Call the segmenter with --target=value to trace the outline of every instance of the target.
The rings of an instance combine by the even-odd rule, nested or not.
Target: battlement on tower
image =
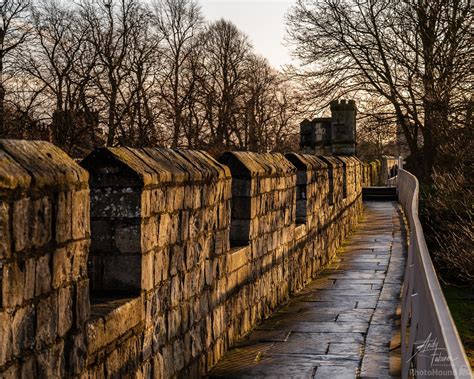
[[[341,99],[330,102],[331,117],[327,118],[316,118],[311,121],[305,119],[300,125],[300,148],[302,152],[311,154],[322,155],[355,155],[356,137],[356,120],[357,108],[354,100],[349,100]]]
[[[339,100],[334,100],[330,102],[330,107],[331,109],[344,110],[356,110],[356,105],[354,100],[338,99]]]

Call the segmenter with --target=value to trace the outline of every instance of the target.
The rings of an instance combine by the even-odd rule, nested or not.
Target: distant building
[[[308,152],[312,152],[321,155],[331,155],[331,118],[316,118],[311,121],[305,119],[300,125],[300,148]]]
[[[303,153],[309,153],[319,155],[355,155],[356,127],[356,106],[354,100],[337,100],[330,103],[331,114],[331,118],[316,118],[311,121],[305,119],[300,125],[300,148]]]

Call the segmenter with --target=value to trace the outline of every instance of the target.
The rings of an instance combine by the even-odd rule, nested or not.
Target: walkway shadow
[[[275,314],[253,330],[221,359],[209,374],[211,378],[269,377],[274,378],[343,378],[366,377],[398,377],[396,353],[397,341],[393,337],[399,328],[397,309],[403,280],[406,252],[406,235],[405,224],[397,202],[366,202],[364,206],[364,216],[354,234],[344,243],[333,263]]]

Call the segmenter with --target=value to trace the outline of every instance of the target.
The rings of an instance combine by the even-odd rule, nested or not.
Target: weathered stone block
[[[227,266],[226,270],[229,274],[230,273],[235,271],[247,263],[248,261],[249,248],[247,247],[242,247],[240,248],[236,248],[230,251],[228,255],[227,256]]]
[[[173,376],[174,372],[174,363],[173,348],[172,343],[169,343],[162,348],[163,362],[163,377],[166,378],[170,378]]]
[[[237,274],[237,283],[240,287],[241,286],[247,283],[251,279],[250,274],[250,268],[249,264],[246,264],[238,269]]]
[[[141,264],[142,262],[141,273],[141,290],[151,290],[154,286],[154,252],[149,252],[149,253],[142,255]]]
[[[184,272],[186,268],[185,266],[184,253],[184,247],[178,245],[174,245],[171,249],[170,256],[170,261],[169,272],[171,276],[173,276],[181,272]]]
[[[153,341],[153,350],[155,353],[159,350],[161,346],[163,346],[167,339],[167,330],[164,316],[158,316],[154,318]]]
[[[154,254],[154,278],[155,286],[160,284],[162,280],[167,280],[168,276],[169,268],[169,248],[165,248],[158,251]]]
[[[52,208],[51,199],[48,197],[43,197],[37,200],[31,201],[30,208],[31,213],[30,222],[30,240],[32,245],[36,247],[41,246],[49,242],[51,238],[52,218]]]
[[[13,353],[12,338],[13,340],[11,327],[12,321],[12,317],[10,313],[3,309],[0,313],[0,346],[2,347],[0,350],[0,367],[4,365],[8,361],[11,359]]]
[[[158,234],[159,230],[158,219],[159,216],[154,216],[142,221],[140,228],[136,231],[139,233],[138,240],[140,245],[137,251],[147,252],[151,250],[160,245],[158,239]]]
[[[142,318],[141,305],[141,298],[136,298],[124,304],[110,312],[104,317],[105,327],[105,341],[110,342],[122,335],[138,324],[139,324]]]
[[[72,270],[72,263],[71,252],[68,248],[65,247],[57,249],[53,253],[53,273],[52,284],[55,289],[59,288],[67,283],[71,280]]]
[[[166,213],[161,215],[159,220],[158,235],[158,246],[162,247],[163,246],[167,245],[169,243],[169,239],[171,227],[171,216]]]
[[[28,198],[23,198],[13,203],[13,212],[12,223],[13,233],[14,251],[21,251],[28,246],[29,213],[30,199]]]
[[[143,315],[141,311],[141,298],[135,298],[113,309],[102,318],[95,319],[88,322],[86,331],[87,335],[87,345],[89,353],[96,352],[130,331],[134,327],[142,320]]]
[[[2,270],[3,268],[2,283],[2,301],[3,307],[14,307],[23,303],[24,297],[25,273],[25,267],[20,267],[20,265],[14,262],[3,265]]]
[[[58,324],[57,328],[59,337],[62,337],[68,332],[72,325],[73,321],[73,292],[71,287],[67,287],[59,289],[58,294]]]
[[[84,280],[77,282],[76,286],[75,301],[75,327],[80,329],[89,317],[90,313],[89,287],[88,280]]]
[[[38,354],[37,361],[37,376],[40,378],[61,378],[65,376],[64,344],[63,341],[60,341],[51,348],[43,350]]]
[[[183,357],[185,362],[190,362],[192,358],[191,353],[191,337],[189,332],[186,332],[183,336],[182,338],[183,342],[183,349],[184,357]]]
[[[216,273],[217,261],[213,259],[207,259],[204,261],[204,265],[205,281],[206,285],[211,286],[214,282],[216,278]]]
[[[76,281],[87,277],[87,265],[88,253],[90,244],[90,240],[82,240],[69,244],[68,249],[73,253],[68,255],[72,256],[72,280]]]
[[[52,281],[50,269],[50,254],[46,254],[38,258],[36,262],[36,268],[35,291],[35,295],[38,296],[45,293],[49,292],[51,288]]]
[[[15,356],[19,357],[23,352],[25,350],[34,348],[35,342],[35,319],[36,317],[34,305],[28,305],[18,309],[14,312],[11,324],[11,329],[13,352]]]
[[[16,379],[19,377],[20,373],[20,371],[19,364],[14,364],[6,368],[2,373],[2,379]]]
[[[148,360],[151,358],[152,354],[153,334],[153,328],[151,327],[147,327],[144,332],[142,345],[141,348],[143,359],[144,360]]]
[[[218,218],[217,223],[217,227],[213,227],[212,229],[221,229],[223,230],[228,228],[228,227],[231,223],[231,200],[227,200],[224,202],[219,203],[219,205],[217,215]]]
[[[96,318],[89,321],[86,325],[85,331],[87,344],[87,349],[89,354],[92,354],[97,351],[100,350],[102,346],[108,342],[104,341],[105,335],[105,324],[103,318]]]
[[[191,270],[198,261],[200,257],[200,245],[192,242],[186,244],[185,255],[184,253],[185,266],[185,270],[189,271],[190,270]]]
[[[183,294],[182,287],[181,279],[180,279],[179,275],[176,275],[171,278],[171,307],[175,307],[178,306],[182,299]]]
[[[148,189],[149,190],[144,190],[141,194],[141,217],[143,218],[147,218],[152,216],[153,214],[152,196],[152,191]]]
[[[25,358],[24,357],[21,367],[21,379],[25,379],[32,378],[36,377],[37,370],[36,357],[34,356],[29,356]]]
[[[199,290],[199,286],[201,281],[201,273],[199,269],[194,270],[189,272],[190,273],[185,274],[184,279],[182,283],[182,296],[183,300],[187,300],[191,298],[196,295]]]
[[[187,209],[197,209],[201,207],[201,202],[202,191],[203,193],[201,186],[193,185],[187,185],[186,187],[185,185],[184,198],[184,208]],[[210,193],[206,194],[211,197],[212,197]]]
[[[157,353],[153,355],[152,362],[153,378],[156,379],[165,379],[164,372],[164,367],[163,356],[159,353]]]
[[[180,307],[181,313],[181,333],[185,333],[189,328],[190,314],[190,308],[188,303],[184,302],[182,303]]]
[[[191,239],[195,239],[200,234],[203,223],[203,212],[199,211],[194,211],[190,213],[189,220],[189,238]]]
[[[40,300],[37,306],[36,331],[36,344],[39,346],[43,346],[51,344],[55,340],[57,335],[58,319],[59,314],[58,311],[58,305],[57,296],[54,292],[53,294],[46,298]]]
[[[83,333],[72,336],[72,347],[70,348],[68,358],[67,356],[69,366],[72,374],[80,374],[85,366],[87,354],[87,350],[85,342],[85,337]]]
[[[168,319],[168,332],[167,334],[168,340],[172,340],[171,339],[179,334],[181,329],[181,311],[178,307],[169,311],[167,319]]]
[[[11,251],[11,234],[10,225],[9,204],[5,202],[0,202],[0,260],[2,260],[10,257]]]
[[[221,306],[217,306],[213,311],[212,316],[212,328],[214,340],[216,340],[222,335],[225,322],[224,317],[224,308],[221,304]]]
[[[168,187],[166,190],[166,211],[169,212],[173,212],[174,210],[181,209],[183,208],[184,200],[184,193],[185,195],[184,187],[180,186],[171,186],[173,187]]]
[[[90,205],[89,190],[83,190],[72,193],[72,235],[74,239],[79,239],[83,238],[90,233],[90,227],[89,223],[90,217]]]
[[[111,350],[111,353],[106,356],[105,364],[106,366],[106,372],[112,377],[120,377],[125,374],[125,367],[123,367],[122,362],[127,360],[125,356],[126,352],[124,349],[118,350]]]
[[[173,346],[173,352],[174,370],[177,372],[183,368],[185,364],[184,357],[184,348],[182,339],[178,339],[174,341]]]
[[[149,190],[150,194],[150,216],[155,215],[160,212],[163,211],[163,206],[165,199],[164,189],[162,188],[154,188],[156,189]],[[145,212],[144,217],[146,217],[146,213]]]
[[[26,300],[32,299],[35,295],[35,285],[36,269],[36,265],[35,258],[30,258],[25,261],[25,274],[24,293],[23,297],[25,301]]]
[[[56,241],[60,243],[64,242],[72,238],[72,191],[67,191],[59,193],[58,198],[56,216]]]

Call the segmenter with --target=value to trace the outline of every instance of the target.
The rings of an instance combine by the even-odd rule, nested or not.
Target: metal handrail
[[[410,229],[409,247],[402,296],[401,348],[402,354],[402,378],[418,377],[427,378],[433,377],[440,378],[473,378],[471,370],[459,336],[440,286],[424,237],[422,228],[418,215],[418,207],[419,185],[417,178],[406,170],[398,169],[397,186],[398,197],[407,219]]]

